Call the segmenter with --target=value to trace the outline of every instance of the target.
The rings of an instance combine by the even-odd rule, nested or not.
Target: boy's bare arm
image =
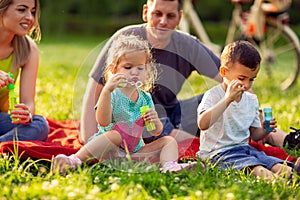
[[[215,123],[222,114],[231,103],[232,102],[236,100],[241,94],[241,92],[245,89],[238,87],[241,83],[237,80],[232,80],[229,84],[226,89],[226,92],[225,97],[214,106],[204,111],[200,114],[198,122],[198,126],[200,130],[204,130],[208,129],[211,125]]]
[[[209,128],[210,126],[214,124],[226,109],[230,103],[226,103],[226,99],[223,99],[214,106],[210,108],[209,109],[204,111],[200,114],[198,122],[198,126],[200,130],[205,130]]]
[[[252,140],[257,141],[262,139],[268,136],[269,135],[268,131],[267,133],[264,127],[250,127],[250,136]],[[277,125],[275,124],[277,123],[275,118],[273,118],[270,122],[270,128],[274,129],[273,130],[272,132],[276,132]]]
[[[257,141],[258,141],[266,137],[269,134],[261,127],[250,127],[250,136],[252,140]]]

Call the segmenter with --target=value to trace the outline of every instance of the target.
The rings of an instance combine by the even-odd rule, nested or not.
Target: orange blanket
[[[0,153],[18,153],[19,156],[23,158],[42,159],[50,159],[58,154],[63,154],[70,155],[76,153],[82,146],[79,140],[78,135],[78,120],[72,120],[58,121],[51,119],[47,119],[50,127],[50,132],[48,138],[46,142],[38,141],[34,141],[4,142],[0,143]],[[197,159],[195,154],[198,150],[200,145],[199,138],[192,140],[186,140],[178,144],[179,148],[179,160],[186,159],[188,160],[193,159]],[[264,151],[267,155],[271,155],[282,159],[292,161],[290,162],[295,162],[295,157],[288,156],[288,155],[283,149],[275,147],[265,146],[258,143],[253,143],[249,143],[259,150]]]

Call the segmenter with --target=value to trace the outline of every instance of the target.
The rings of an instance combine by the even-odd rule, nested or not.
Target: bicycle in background
[[[243,39],[248,41],[255,45],[260,52],[262,57],[262,67],[272,82],[283,90],[287,89],[293,86],[297,81],[300,68],[300,46],[299,39],[293,30],[289,27],[289,16],[287,10],[291,5],[291,0],[231,0],[231,2],[234,6],[230,23],[227,33],[225,44],[239,39]],[[200,41],[201,41],[219,56],[223,46],[213,43],[210,39],[200,19],[200,17],[195,10],[191,0],[184,0],[184,13],[180,29],[189,32],[189,26],[193,27]],[[249,4],[252,3],[252,4],[249,10]]]

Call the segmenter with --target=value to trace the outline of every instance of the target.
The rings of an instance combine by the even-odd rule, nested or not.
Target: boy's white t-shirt
[[[242,145],[247,145],[250,134],[249,127],[261,127],[261,124],[259,116],[259,105],[258,100],[256,95],[248,92],[244,92],[240,102],[235,101],[230,104],[224,112],[214,124],[208,129],[204,131],[201,131],[200,138],[200,144],[199,151],[197,154],[200,158],[204,159],[212,157],[218,153],[226,150],[235,146]],[[198,107],[197,111],[198,115],[202,112],[217,104],[219,102],[225,97],[225,92],[221,84],[219,84],[209,90],[205,93],[201,102]]]

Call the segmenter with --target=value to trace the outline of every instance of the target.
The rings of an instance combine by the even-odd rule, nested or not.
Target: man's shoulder
[[[172,47],[175,49],[179,49],[177,50],[182,51],[183,54],[190,53],[193,51],[198,52],[198,51],[203,49],[204,48],[202,43],[198,40],[198,38],[190,34],[176,29],[172,35]]]
[[[115,33],[119,34],[141,34],[144,29],[145,25],[146,24],[137,24],[133,25],[129,25],[124,27],[120,29]]]
[[[198,41],[197,37],[195,37],[195,36],[183,31],[179,30],[175,30],[173,35],[173,39],[181,39],[178,41],[187,42],[194,42]]]

